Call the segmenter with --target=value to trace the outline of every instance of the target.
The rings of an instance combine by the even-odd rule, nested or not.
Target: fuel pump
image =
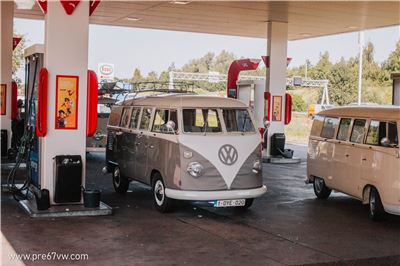
[[[251,59],[243,59],[232,62],[228,74],[227,97],[235,98],[241,100],[245,103],[252,109],[254,116],[256,125],[259,130],[261,138],[263,142],[263,150],[266,157],[274,156],[289,159],[293,158],[293,151],[289,149],[285,149],[285,137],[283,132],[268,132],[271,123],[281,123],[285,125],[289,124],[291,120],[292,106],[292,99],[290,94],[286,93],[284,97],[276,95],[271,95],[270,91],[266,91],[266,85],[265,80],[238,80],[239,73],[243,70],[255,70],[261,60]],[[267,67],[269,67],[267,57],[264,57],[263,60]]]

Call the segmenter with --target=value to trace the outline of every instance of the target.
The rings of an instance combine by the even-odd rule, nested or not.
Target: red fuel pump
[[[257,59],[240,59],[232,62],[229,69],[228,73],[227,92],[227,96],[231,98],[235,98],[236,99],[238,95],[237,92],[237,85],[236,83],[238,79],[239,74],[241,71],[250,70],[256,70],[261,60]]]
[[[94,135],[96,131],[97,127],[98,114],[97,110],[98,100],[98,82],[97,77],[95,72],[91,70],[88,70],[87,77],[87,83],[88,81],[87,88],[87,118],[86,133],[87,137],[90,137]]]
[[[40,71],[39,75],[38,88],[38,102],[37,113],[36,126],[35,130],[38,137],[42,137],[46,136],[47,130],[47,110],[48,94],[47,96],[48,90],[48,72],[46,68],[42,68]]]

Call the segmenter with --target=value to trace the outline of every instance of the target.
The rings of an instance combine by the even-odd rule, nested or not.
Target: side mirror
[[[264,128],[267,129],[269,128],[270,124],[270,122],[266,120],[264,122]]]
[[[381,139],[380,142],[381,146],[388,147],[390,146],[390,142],[388,138],[385,137]]]
[[[168,132],[171,132],[175,134],[175,129],[176,125],[174,121],[170,120],[165,124],[165,126]]]

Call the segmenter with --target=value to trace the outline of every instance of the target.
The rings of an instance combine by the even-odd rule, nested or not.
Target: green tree
[[[146,78],[147,83],[148,82],[151,82],[158,81],[158,76],[157,72],[153,71],[149,72]]]
[[[223,50],[222,52],[215,57],[212,63],[211,68],[212,71],[217,71],[217,72],[226,74],[228,71],[230,65],[236,58],[234,54],[230,52]]]
[[[13,52],[12,57],[12,70],[13,80],[14,80],[19,84],[17,85],[21,85],[22,81],[16,75],[17,72],[21,67],[23,63],[24,57],[24,50],[26,46],[25,41],[25,36],[23,35],[18,34],[14,32],[13,35],[14,36],[18,36],[23,38]]]
[[[396,46],[395,50],[391,53],[390,54],[388,58],[384,63],[383,65],[383,69],[391,73],[396,72],[400,72],[400,40],[399,40],[396,45]]]
[[[131,79],[131,82],[136,83],[142,81],[143,77],[142,77],[140,69],[136,68],[135,69],[133,73],[133,75]]]
[[[330,100],[334,103],[338,105],[347,105],[356,101],[357,97],[357,88],[358,74],[357,76],[358,62],[354,58],[350,58],[347,62],[343,57],[339,62],[332,66],[331,70],[326,75],[330,82],[329,85],[329,92]]]
[[[319,60],[316,65],[309,70],[309,77],[313,79],[324,80],[324,79],[328,79],[328,77],[333,65],[330,61],[329,57],[329,53],[327,51],[322,54],[320,54],[320,56]]]
[[[190,62],[186,64],[182,67],[182,71],[187,72],[203,73],[207,73],[211,68],[215,54],[214,56],[214,53],[208,52],[207,54],[202,57],[198,59],[193,59],[189,61]]]
[[[305,102],[300,94],[292,94],[292,104],[293,111],[302,112],[308,111],[307,110],[307,106],[306,102]]]

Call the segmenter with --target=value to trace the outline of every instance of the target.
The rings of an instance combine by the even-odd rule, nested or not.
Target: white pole
[[[362,74],[363,56],[364,37],[364,33],[363,31],[359,31],[358,41],[359,45],[359,60],[358,79],[358,105],[361,105],[362,99]]]

